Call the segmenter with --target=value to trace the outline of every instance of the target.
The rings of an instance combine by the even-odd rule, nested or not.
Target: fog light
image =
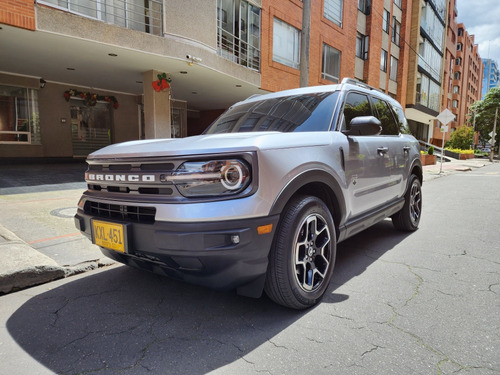
[[[240,238],[239,235],[231,235],[231,242],[236,245],[237,244],[241,243],[240,242]]]

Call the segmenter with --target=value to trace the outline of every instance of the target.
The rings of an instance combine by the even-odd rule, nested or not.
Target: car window
[[[205,134],[265,131],[294,132],[317,131],[329,131],[338,92],[325,92],[323,93],[314,93],[272,98],[235,105],[218,118],[205,132]]]
[[[382,130],[381,135],[399,135],[399,126],[395,118],[393,113],[388,104],[384,101],[378,98],[373,98],[374,105],[376,110],[376,116],[380,121],[382,126]]]
[[[411,134],[407,121],[402,108],[401,106],[395,105],[393,102],[392,107],[393,111],[394,110],[398,124],[400,132],[400,133],[405,134]]]
[[[351,92],[347,94],[345,102],[343,114],[344,114],[345,124],[344,122],[345,129],[350,130],[350,123],[353,118],[360,116],[369,116],[373,115],[369,100],[367,95],[355,92]]]

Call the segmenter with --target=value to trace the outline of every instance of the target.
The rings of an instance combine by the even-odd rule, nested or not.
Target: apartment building
[[[483,65],[483,77],[482,94],[482,98],[491,88],[500,86],[500,72],[498,62],[488,58],[482,59]]]
[[[115,0],[111,1],[95,0],[12,0],[0,8],[0,41],[4,58],[0,59],[0,158],[61,158],[84,157],[94,150],[111,143],[144,138],[182,137],[201,133],[219,114],[233,103],[254,94],[298,87],[300,83],[300,57],[303,5],[302,0]],[[311,2],[309,44],[307,67],[309,85],[333,84],[345,77],[354,77],[387,93],[403,104],[413,133],[422,140],[432,139],[435,117],[444,105],[441,88],[449,78],[443,78],[443,61],[457,61],[456,41],[444,40],[448,0],[323,0]]]
[[[116,0],[112,1],[92,0],[61,1],[57,0],[14,0],[2,3],[0,11],[0,43],[2,54],[0,61],[0,158],[63,157],[81,157],[107,144],[143,138],[179,137],[199,133],[228,106],[251,95],[261,93],[260,54],[262,3],[258,0],[159,0]],[[164,76],[160,90],[156,91],[152,85]]]
[[[444,50],[447,9],[447,0],[418,0],[412,2],[411,29],[409,42],[412,52],[409,57],[408,86],[405,112],[411,129],[418,139],[428,141],[432,136],[434,127],[436,122],[435,118],[441,110],[441,90],[443,75]]]

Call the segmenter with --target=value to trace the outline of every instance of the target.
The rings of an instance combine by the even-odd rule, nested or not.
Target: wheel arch
[[[423,181],[423,172],[421,163],[418,160],[414,162],[411,169],[410,170],[410,174],[408,178],[413,174],[416,175],[422,185]]]
[[[287,185],[281,192],[273,204],[271,211],[271,215],[280,214],[286,205],[294,196],[301,195],[307,195],[314,196],[322,200],[327,206],[333,218],[335,226],[337,237],[339,236],[339,227],[343,224],[345,216],[346,208],[341,186],[336,179],[325,171],[317,170],[312,170],[303,173],[297,176],[292,180]]]

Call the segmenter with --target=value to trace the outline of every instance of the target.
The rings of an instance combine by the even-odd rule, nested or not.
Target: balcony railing
[[[242,65],[254,70],[259,71],[260,69],[260,50],[242,39],[224,30],[222,27],[218,27],[218,36],[217,40],[218,54],[226,59],[230,60],[240,65]]]
[[[155,35],[162,35],[163,11],[162,1],[154,0],[38,0],[38,2],[57,7],[57,8],[67,10],[73,13],[108,23],[127,28]]]

